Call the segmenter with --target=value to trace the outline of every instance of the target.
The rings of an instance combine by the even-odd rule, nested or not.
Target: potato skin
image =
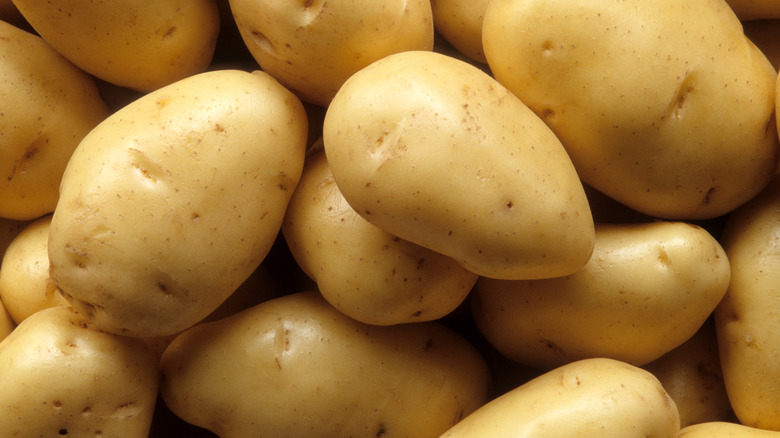
[[[471,64],[434,52],[411,51],[388,56],[353,75],[339,91],[326,112],[323,128],[324,146],[335,180],[346,201],[367,221],[392,234],[448,256],[479,275],[501,279],[539,278],[565,275],[583,267],[592,250],[594,236],[592,215],[580,180],[558,139],[526,106],[488,75]]]
[[[435,0],[431,1],[435,28],[453,47],[472,61],[483,64],[487,63],[482,44],[482,24],[489,0]]]
[[[55,436],[141,438],[148,436],[158,395],[159,373],[157,361],[140,340],[108,334],[97,329],[70,307],[54,307],[39,311],[25,320],[7,337],[0,343],[0,405],[0,437]]]
[[[744,35],[741,24],[724,1],[697,0],[682,2],[674,0],[655,1],[650,8],[645,1],[496,0],[489,4],[483,24],[483,44],[490,67],[498,81],[512,91],[551,127],[568,151],[583,181],[635,210],[659,218],[685,220],[714,218],[725,214],[752,198],[766,185],[777,167],[779,146],[774,111],[776,73],[767,59]]]
[[[679,438],[775,438],[780,437],[780,432],[776,431],[760,429],[733,422],[719,421],[711,421],[687,426],[681,429]]]
[[[729,285],[730,269],[727,257],[717,240],[701,227],[681,222],[654,222],[638,224],[596,224],[596,244],[591,259],[582,269],[568,276],[540,280],[508,281],[481,278],[475,286],[472,313],[479,329],[495,347],[508,357],[521,363],[545,369],[588,357],[608,357],[641,366],[674,349],[695,334],[721,300]]]
[[[52,217],[49,245],[51,279],[73,305],[104,330],[125,335],[152,337],[177,333],[202,319],[228,297],[261,263],[278,235],[286,206],[301,174],[308,130],[306,116],[299,100],[266,73],[223,70],[198,74],[150,93],[114,113],[85,138],[74,153],[63,178],[60,201]]]
[[[216,0],[170,0],[149,2],[141,0],[115,0],[108,2],[97,0],[56,0],[45,2],[34,0],[14,0],[15,5],[37,32],[61,54],[85,71],[111,83],[143,92],[148,92],[189,76],[205,71],[212,59],[220,24]]]
[[[463,438],[480,437],[487,438],[512,437],[516,438],[597,437],[676,438],[680,428],[677,408],[658,380],[647,371],[619,361],[603,358],[592,358],[573,362],[549,371],[489,402],[447,431],[441,438]]]
[[[740,423],[753,427],[780,431],[780,395],[774,382],[780,381],[780,366],[777,359],[780,354],[780,340],[776,334],[777,314],[780,310],[780,225],[780,181],[776,176],[770,185],[757,197],[731,214],[723,231],[722,242],[731,262],[732,278],[728,291],[714,313],[717,329],[719,353],[724,380],[732,407]]]
[[[176,415],[188,422],[211,430],[223,438],[255,436],[291,437],[312,436],[320,437],[365,436],[400,437],[437,437],[458,420],[486,402],[489,378],[487,365],[474,347],[454,332],[437,323],[420,323],[383,327],[360,323],[338,312],[314,291],[295,293],[271,300],[222,320],[196,326],[179,335],[166,350],[161,361],[163,372],[162,397]]]
[[[0,20],[0,107],[13,110],[0,111],[0,217],[22,221],[30,221],[52,212],[56,206],[60,181],[68,160],[82,138],[109,114],[108,108],[101,98],[93,78],[66,60],[39,37]]]

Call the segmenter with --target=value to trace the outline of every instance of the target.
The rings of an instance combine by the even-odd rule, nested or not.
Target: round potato
[[[391,54],[409,50],[432,50],[434,38],[433,21],[430,0],[424,0],[310,0],[303,2],[283,2],[264,0],[230,0],[230,5],[238,28],[247,47],[262,69],[273,76],[307,102],[327,106],[345,80],[357,71],[375,61]]]
[[[452,46],[471,60],[480,63],[486,64],[487,62],[482,45],[482,24],[489,0],[435,0],[431,2],[435,28]]]
[[[477,280],[477,275],[467,270],[450,258],[394,236],[369,223],[354,211],[342,196],[335,182],[323,150],[319,149],[308,156],[301,180],[290,202],[282,229],[284,236],[297,263],[316,282],[319,291],[328,302],[345,314],[359,321],[371,324],[384,325],[435,320],[449,314],[463,302]]]
[[[726,295],[715,311],[719,351],[724,380],[731,405],[740,422],[748,426],[765,429],[780,430],[780,395],[774,382],[780,381],[780,338],[775,335],[778,313],[780,309],[780,180],[777,176],[768,187],[757,197],[731,214],[723,232],[722,242],[731,263],[732,279]]]
[[[475,287],[472,309],[475,322],[488,341],[506,356],[521,363],[545,369],[588,357],[608,357],[640,366],[658,358],[680,345],[696,333],[722,299],[729,285],[730,271],[728,259],[718,242],[704,228],[680,222],[655,222],[642,224],[597,224],[595,249],[587,265],[571,275],[549,279],[510,281],[480,278]]]
[[[769,181],[777,167],[779,145],[774,109],[776,72],[764,54],[745,37],[741,23],[723,0],[655,1],[650,8],[646,1],[495,0],[490,2],[483,23],[483,44],[490,68],[499,82],[505,85],[547,123],[562,142],[584,182],[633,209],[655,217],[682,220],[708,219],[724,215],[754,197]]]
[[[584,266],[593,248],[594,233],[592,216],[582,184],[570,160],[558,139],[523,103],[483,71],[463,61],[434,52],[412,51],[388,56],[356,73],[345,83],[328,108],[323,125],[324,148],[336,183],[345,199],[364,219],[389,233],[452,258],[476,274],[492,278],[515,279],[551,277],[569,274]]]
[[[0,140],[0,217],[22,221],[34,220],[53,211],[58,199],[58,189],[65,166],[81,139],[109,114],[108,108],[101,98],[94,80],[61,56],[39,37],[4,22],[0,22],[0,103]]]
[[[0,437],[93,437],[146,438],[149,432],[158,395],[159,373],[157,361],[140,340],[108,334],[94,327],[70,306],[44,309],[26,319],[7,337],[0,343],[0,418]]]
[[[48,247],[48,240],[51,221],[51,215],[47,215],[33,222],[20,232],[7,248],[0,265],[0,298],[14,321],[18,324],[32,314],[45,308],[69,304],[50,281],[49,272]]]
[[[712,421],[686,426],[680,432],[679,438],[772,438],[776,438],[780,437],[780,432],[770,430],[766,430],[748,426],[733,422],[721,421]]]
[[[77,147],[63,177],[60,200],[52,218],[49,240],[50,275],[53,282],[73,305],[99,327],[113,333],[145,337],[170,335],[184,330],[216,309],[263,261],[279,233],[285,209],[302,171],[308,130],[306,115],[299,100],[270,76],[260,71],[253,73],[236,70],[220,70],[192,76],[148,94],[120,109],[98,126]]]
[[[115,0],[108,2],[93,0],[54,0],[43,2],[36,0],[14,0],[15,5],[39,35],[65,57],[85,71],[99,78],[120,86],[147,92],[200,72],[205,71],[212,59],[219,30],[220,18],[215,0],[159,0],[152,2],[140,0]]]
[[[459,420],[486,402],[489,380],[487,365],[474,347],[454,332],[437,323],[404,324],[386,327],[363,324],[344,315],[331,306],[316,292],[299,292],[268,301],[224,319],[195,326],[178,336],[166,350],[161,361],[163,371],[162,398],[175,414],[189,423],[211,430],[222,438],[271,436],[278,437],[320,436],[325,437],[437,437]]]
[[[648,438],[676,438],[680,428],[679,415],[675,404],[655,377],[647,371],[619,361],[603,358],[592,358],[571,363],[552,370],[487,403],[443,434],[441,438],[498,438],[511,437],[516,438],[625,437]]]

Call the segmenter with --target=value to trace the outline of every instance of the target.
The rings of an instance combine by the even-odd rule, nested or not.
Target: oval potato
[[[508,357],[521,363],[545,369],[588,357],[608,357],[640,366],[658,358],[680,345],[696,333],[722,299],[729,285],[730,267],[725,253],[716,239],[701,227],[681,222],[654,222],[641,224],[597,224],[595,246],[591,260],[580,270],[567,276],[539,280],[511,281],[480,278],[475,287],[472,303],[472,313],[477,326],[491,344]]]
[[[584,182],[633,209],[655,217],[680,220],[711,219],[725,214],[754,197],[768,182],[777,168],[779,145],[774,109],[776,72],[764,54],[745,37],[741,23],[723,0],[655,1],[650,8],[644,0],[571,2],[567,0],[491,0],[483,22],[483,44],[489,65],[497,80],[513,92],[549,125],[565,147]]]
[[[457,50],[471,60],[485,65],[487,62],[482,45],[482,24],[489,0],[435,0],[431,2],[435,29]]]
[[[339,91],[326,112],[323,128],[324,148],[336,182],[345,199],[364,219],[391,234],[451,257],[476,274],[492,278],[517,279],[563,276],[584,266],[592,250],[594,235],[592,217],[582,184],[570,160],[556,136],[525,105],[487,74],[468,63],[435,52],[411,51],[388,56],[353,75]]]
[[[574,362],[549,371],[487,403],[443,434],[441,438],[542,438],[599,437],[676,438],[680,428],[678,411],[673,401],[656,378],[647,371],[619,361],[603,358],[593,358]]]
[[[52,218],[49,245],[51,279],[67,299],[97,326],[113,333],[149,337],[174,334],[199,321],[221,304],[263,261],[279,233],[284,212],[302,171],[308,122],[300,100],[264,72],[251,73],[235,70],[220,70],[192,76],[148,94],[116,112],[84,138],[69,163],[62,181],[61,198]]]
[[[313,436],[437,437],[461,418],[487,401],[489,373],[482,356],[461,336],[437,323],[418,323],[383,327],[360,323],[342,314],[330,305],[316,292],[300,292],[270,300],[227,318],[193,327],[177,337],[164,353],[161,364],[163,370],[162,397],[173,412],[185,421],[210,430],[223,438],[266,436],[283,437]]]

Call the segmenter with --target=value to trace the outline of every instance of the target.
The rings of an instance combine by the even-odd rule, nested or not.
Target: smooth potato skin
[[[324,148],[338,187],[350,206],[369,222],[394,235],[453,258],[469,270],[485,277],[510,279],[551,277],[571,273],[584,265],[592,250],[594,235],[592,217],[581,182],[557,137],[521,102],[482,70],[465,62],[438,53],[417,51],[394,54],[374,63],[352,76],[341,88],[326,112],[323,128]]]
[[[0,217],[21,221],[30,221],[52,212],[56,206],[60,181],[68,160],[82,138],[109,114],[108,108],[101,98],[93,78],[66,60],[39,37],[4,22],[0,21],[0,106],[7,109],[0,112]]]
[[[601,358],[592,358],[571,363],[549,371],[489,402],[444,433],[440,438],[496,438],[511,437],[515,438],[596,437],[676,438],[680,428],[678,411],[674,403],[656,378],[647,371],[616,360]]]
[[[70,307],[54,307],[40,311],[26,319],[7,337],[0,343],[0,411],[0,437],[54,437],[59,436],[90,437],[147,438],[150,429],[159,387],[159,371],[156,359],[140,340],[108,334],[97,329]]]
[[[100,327],[110,332],[146,337],[174,334],[201,320],[231,294],[261,263],[278,235],[286,206],[302,170],[308,129],[304,109],[297,98],[266,73],[223,70],[199,74],[152,92],[124,107],[91,132],[74,154],[63,177],[60,201],[52,218],[49,245],[51,279],[69,301]]]
[[[437,437],[461,418],[486,402],[489,378],[487,365],[477,351],[460,336],[436,323],[405,324],[389,327],[366,325],[345,316],[333,308],[316,292],[299,292],[265,302],[225,319],[193,327],[177,337],[164,353],[161,363],[163,371],[162,397],[173,412],[185,421],[211,430],[223,438],[256,437],[341,437],[354,436],[411,437]]]
[[[780,437],[780,432],[776,431],[760,429],[732,422],[720,421],[711,421],[687,426],[681,429],[679,438],[775,438]]]
[[[777,314],[780,310],[780,222],[780,180],[776,177],[759,196],[730,215],[721,240],[731,262],[732,278],[728,292],[715,311],[719,351],[724,380],[732,407],[740,423],[753,427],[780,431],[780,393],[776,382],[780,381],[780,340],[776,335]]]
[[[472,61],[483,64],[487,63],[482,44],[482,24],[489,0],[436,0],[431,2],[435,28],[453,47]]]
[[[744,35],[741,24],[724,1],[698,0],[683,2],[672,0],[655,1],[650,8],[645,1],[496,0],[490,3],[483,22],[483,44],[489,65],[497,80],[511,90],[551,127],[568,151],[583,181],[635,210],[659,218],[685,220],[714,218],[725,214],[752,198],[766,185],[777,167],[779,145],[773,112],[775,72],[769,61]]]
[[[640,366],[658,358],[681,344],[695,334],[721,300],[729,285],[730,269],[726,254],[714,237],[701,227],[681,222],[654,222],[637,224],[596,224],[596,243],[591,259],[581,270],[567,276],[541,280],[509,281],[481,278],[475,287],[472,303],[472,314],[482,333],[503,354],[519,362],[545,369],[588,357],[609,357]]]
[[[220,24],[216,0],[171,0],[150,2],[139,0],[115,0],[108,2],[96,0],[58,0],[47,2],[32,0],[14,0],[16,6],[36,31],[61,54],[87,72],[114,84],[140,91],[148,92],[189,76],[205,71],[212,59]]]

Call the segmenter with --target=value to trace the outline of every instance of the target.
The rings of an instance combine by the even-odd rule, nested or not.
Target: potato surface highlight
[[[113,114],[88,135],[74,153],[63,178],[60,201],[52,217],[49,245],[51,279],[65,297],[97,326],[114,333],[151,337],[177,333],[202,319],[231,294],[265,258],[279,232],[287,203],[300,177],[305,151],[308,124],[301,102],[267,73],[224,70],[198,74],[147,94]]]
[[[582,184],[566,152],[549,128],[510,92],[476,66],[435,52],[411,51],[388,56],[353,75],[339,91],[326,112],[323,128],[324,148],[336,182],[346,201],[367,221],[392,234],[455,259],[471,271],[487,277],[509,279],[550,277],[569,274],[586,264],[594,241],[593,221]]]
[[[164,401],[176,415],[188,422],[213,431],[222,438],[234,438],[268,436],[277,437],[437,437],[461,418],[486,402],[489,378],[487,366],[475,348],[458,334],[437,323],[416,323],[385,327],[363,324],[345,316],[330,305],[316,292],[299,292],[265,302],[225,319],[195,326],[178,336],[165,351],[161,362],[164,376],[161,391]]]
[[[655,1],[650,8],[645,1],[592,0],[573,2],[566,0],[498,0],[490,2],[483,23],[483,43],[488,63],[497,80],[513,92],[549,125],[564,145],[584,182],[635,210],[658,218],[686,220],[715,218],[727,213],[755,196],[768,183],[777,166],[779,145],[774,109],[776,72],[767,59],[745,36],[740,22],[723,0]]]

